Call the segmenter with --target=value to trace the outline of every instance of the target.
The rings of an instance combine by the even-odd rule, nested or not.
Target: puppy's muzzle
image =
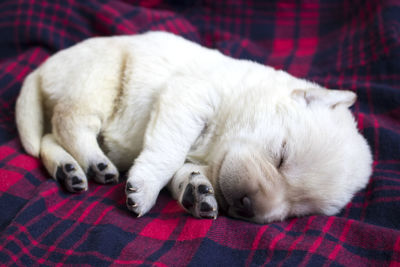
[[[218,185],[217,196],[220,208],[226,212],[229,216],[245,218],[251,220],[256,216],[255,193],[259,190],[258,185],[258,168],[253,161],[247,157],[243,157],[242,151],[239,153],[236,150],[227,152],[222,162],[218,174]]]

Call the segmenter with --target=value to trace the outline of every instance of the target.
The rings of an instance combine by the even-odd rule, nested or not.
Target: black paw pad
[[[103,184],[107,184],[115,182],[119,181],[118,180],[118,174],[117,170],[113,167],[111,163],[107,163],[103,162],[92,164],[90,164],[87,173],[88,178],[94,179],[97,182]]]
[[[107,164],[102,163],[98,163],[100,164],[97,164],[97,168],[101,171],[105,170],[107,168]]]
[[[63,170],[63,168],[62,167],[58,167],[56,173],[56,178],[57,180],[62,182],[63,180],[64,182],[67,176]]]
[[[131,211],[131,212],[135,218],[139,217],[139,214],[134,211]]]
[[[112,182],[114,180],[115,176],[114,174],[106,174],[105,177],[105,181],[108,182]]]
[[[213,210],[213,209],[208,203],[204,202],[202,202],[200,206],[200,211],[204,212],[208,212]]]
[[[65,168],[64,166],[66,172],[68,172],[68,173],[75,170],[75,167],[71,164],[67,163],[69,164],[65,164]]]
[[[214,216],[208,215],[205,215],[201,216],[201,218],[210,219],[216,219],[216,217]]]
[[[72,179],[72,185],[82,184],[80,183],[84,182],[76,176],[75,175]]]
[[[189,208],[193,207],[195,200],[193,193],[194,186],[192,184],[188,184],[184,192],[182,200],[182,205],[187,209],[191,209]]]
[[[197,189],[199,191],[197,192],[201,194],[205,194],[212,193],[213,192],[212,188],[206,185],[202,184],[200,185],[199,185]]]
[[[85,181],[85,177],[79,170],[78,171],[74,165],[75,164],[67,163],[67,164],[59,166],[57,169],[56,174],[56,178],[68,191],[73,192],[79,192],[84,191],[88,188]]]
[[[137,205],[136,204],[132,199],[128,198],[127,199],[127,203],[128,205],[133,207]]]
[[[77,192],[83,191],[84,189],[84,188],[76,186],[73,186],[72,189]]]

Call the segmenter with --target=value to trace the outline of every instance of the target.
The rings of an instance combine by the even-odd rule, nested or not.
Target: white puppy
[[[358,133],[354,119],[348,108],[356,99],[355,93],[348,91],[328,90],[308,81],[295,78],[287,73],[246,60],[237,60],[169,33],[151,32],[140,35],[99,38],[92,38],[55,54],[26,78],[16,105],[16,120],[22,144],[28,153],[41,158],[49,173],[72,192],[88,190],[87,177],[93,177],[98,183],[118,182],[118,170],[129,170],[126,188],[128,208],[139,217],[152,208],[161,189],[167,184],[173,195],[185,209],[197,217],[214,218],[218,215],[218,207],[229,215],[259,223],[265,223],[290,217],[316,213],[331,215],[338,212],[350,201],[353,195],[367,184],[371,171],[371,154],[364,138]]]

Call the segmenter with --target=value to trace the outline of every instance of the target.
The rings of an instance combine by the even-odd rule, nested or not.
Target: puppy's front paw
[[[125,189],[127,197],[126,204],[129,210],[133,212],[136,217],[141,217],[151,209],[154,205],[158,196],[159,191],[157,190],[157,186],[154,186],[150,183],[139,182],[129,178],[126,184],[126,189]]]
[[[90,164],[90,166],[88,170],[88,176],[94,179],[96,182],[104,184],[113,183],[117,183],[119,179],[119,173],[115,166],[109,161],[106,159],[99,161],[95,163]]]
[[[88,188],[87,178],[80,167],[72,163],[64,163],[66,164],[62,164],[58,167],[57,168],[56,175],[55,175],[58,181],[63,184],[66,189],[71,192],[77,192],[86,191]]]
[[[212,186],[206,177],[199,172],[192,172],[189,178],[189,182],[183,190],[179,201],[184,208],[196,217],[201,218],[216,219],[218,212],[218,207],[217,202],[214,195],[214,191]]]

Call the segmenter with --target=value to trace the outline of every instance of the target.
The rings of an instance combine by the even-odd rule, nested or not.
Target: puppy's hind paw
[[[99,162],[91,164],[88,170],[87,175],[91,178],[93,178],[96,182],[104,184],[115,183],[117,183],[119,179],[119,173],[115,166],[110,162],[108,160],[104,160]]]
[[[71,163],[67,163],[61,165],[57,167],[57,170],[55,175],[57,180],[62,184],[63,184],[66,189],[71,192],[79,192],[86,191],[88,188],[87,178],[80,167],[75,165]]]
[[[192,172],[190,175],[189,182],[186,186],[180,199],[181,205],[194,216],[199,218],[216,219],[218,214],[218,207],[216,199],[215,199],[213,187],[205,176],[198,172]]]

